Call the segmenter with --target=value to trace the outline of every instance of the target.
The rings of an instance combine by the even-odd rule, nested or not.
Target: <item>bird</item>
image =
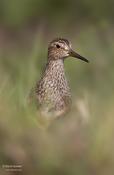
[[[71,43],[66,39],[62,38],[55,38],[49,43],[48,47],[47,62],[45,68],[43,72],[40,80],[38,81],[37,82],[34,89],[34,95],[37,103],[39,107],[40,114],[48,119],[54,119],[63,116],[69,112],[71,108],[72,103],[71,96],[71,91],[65,74],[64,65],[64,61],[69,57],[73,57],[79,59],[88,63],[90,61],[84,57],[80,55],[72,49]]]

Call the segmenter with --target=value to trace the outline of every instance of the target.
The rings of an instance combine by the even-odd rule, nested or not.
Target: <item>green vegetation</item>
[[[113,40],[114,36],[113,13],[113,1],[110,0],[106,2],[102,1],[90,1],[86,0],[76,1],[66,1],[62,0],[54,1],[50,0],[46,2],[42,0],[28,0],[12,1],[5,0],[0,2],[0,167],[0,175],[4,175],[8,174],[3,167],[3,165],[14,165],[18,164],[22,165],[22,170],[21,174],[48,175],[54,174],[71,175],[95,174],[100,175],[114,174],[114,143],[113,139],[114,125],[114,76],[114,44]],[[49,41],[55,36],[61,36],[69,39],[73,43],[73,47],[76,51],[90,60],[89,64],[84,63],[70,58],[65,61],[65,67],[67,76],[69,80],[73,96],[73,102],[74,106],[71,113],[66,117],[53,122],[49,129],[45,131],[45,125],[40,120],[34,107],[27,104],[27,99],[29,92],[41,75],[42,70],[46,62],[47,46]]]

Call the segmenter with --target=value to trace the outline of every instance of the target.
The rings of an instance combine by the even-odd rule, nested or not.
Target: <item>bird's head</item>
[[[69,57],[69,56],[77,58],[82,60],[86,62],[90,62],[88,60],[80,55],[74,51],[72,50],[71,43],[66,39],[61,38],[57,38],[50,42],[48,49],[48,58],[52,60],[63,59]]]

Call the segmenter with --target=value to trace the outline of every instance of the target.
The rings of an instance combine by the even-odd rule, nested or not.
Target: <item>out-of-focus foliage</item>
[[[0,0],[0,175],[6,175],[12,173],[6,170],[3,165],[22,165],[22,169],[21,174],[33,175],[54,175],[58,174],[67,175],[93,175],[114,175],[114,143],[113,139],[114,127],[114,51],[114,27],[113,20],[114,12],[113,8],[114,4],[113,0],[104,1],[92,0],[94,1],[86,0],[75,1],[73,0],[11,0]],[[73,96],[73,105],[71,113],[67,116],[54,122],[50,125],[49,129],[45,130],[45,122],[41,120],[34,107],[27,104],[27,98],[30,90],[41,76],[42,71],[46,63],[47,47],[49,41],[57,36],[61,36],[71,40],[74,49],[82,55],[86,57],[90,60],[89,65],[69,57],[65,62],[65,68]]]
[[[41,0],[19,0],[21,1],[15,0],[1,0],[0,3],[0,18],[2,22],[9,26],[21,26],[28,22],[29,22],[33,20],[38,20],[40,23],[42,20],[47,21],[45,20],[52,21],[60,21],[60,19],[64,21],[66,19],[70,19],[72,23],[76,23],[72,20],[89,21],[93,20],[95,21],[99,21],[104,20],[104,18],[107,20],[113,21],[114,11],[113,12],[113,7],[114,3],[113,0],[109,0],[105,2],[102,0],[98,1],[98,0],[89,1],[91,0],[80,0],[82,1],[76,0],[78,1],[72,0],[47,0],[49,1]]]

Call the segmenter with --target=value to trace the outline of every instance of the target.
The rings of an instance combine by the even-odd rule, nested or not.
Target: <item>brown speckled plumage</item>
[[[88,60],[78,54],[71,49],[71,45],[68,40],[60,38],[56,38],[58,39],[54,39],[49,45],[48,50],[48,58],[44,73],[43,74],[41,79],[37,84],[35,90],[35,95],[37,100],[40,105],[40,110],[42,114],[50,117],[50,116],[54,118],[60,116],[61,116],[66,113],[69,109],[71,105],[71,95],[69,86],[65,75],[64,68],[64,60],[69,56],[76,57],[85,61],[88,62]]]

